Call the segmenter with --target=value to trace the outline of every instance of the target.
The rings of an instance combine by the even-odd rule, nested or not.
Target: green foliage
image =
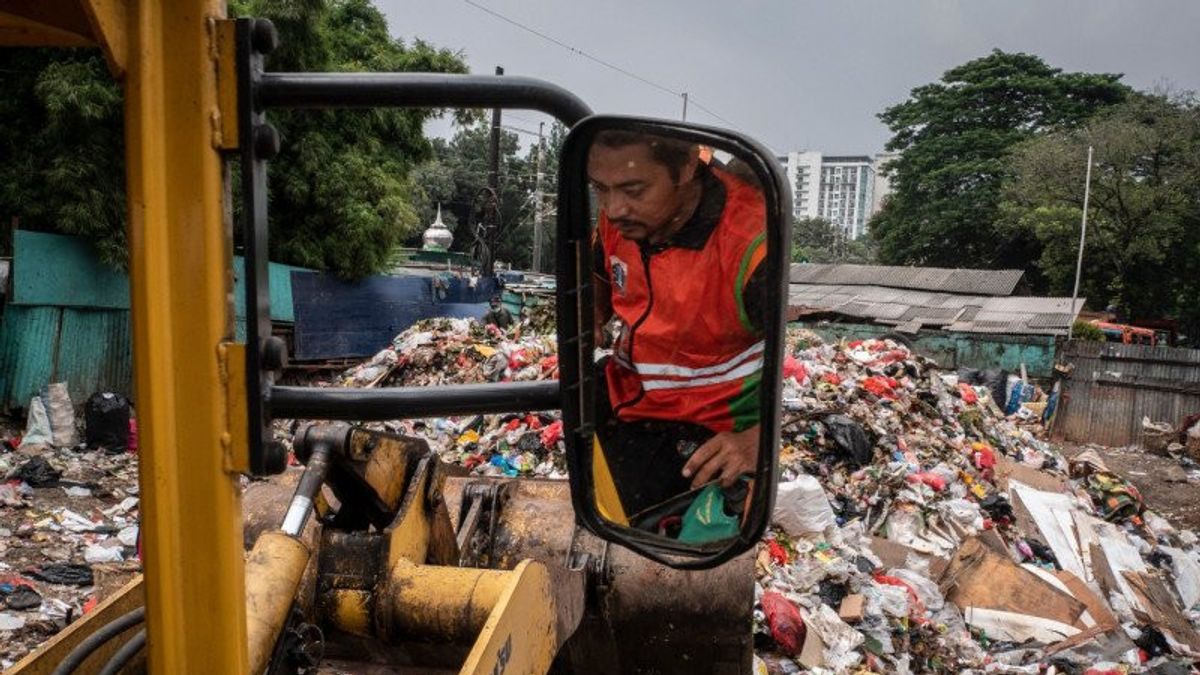
[[[873,262],[877,253],[873,241],[866,236],[855,240],[846,240],[841,234],[837,226],[826,219],[818,218],[799,218],[793,224],[791,258],[793,262],[828,263],[850,263],[865,264]]]
[[[1006,173],[1008,153],[1015,144],[1049,130],[1073,127],[1099,110],[1123,100],[1129,91],[1116,74],[1064,73],[1032,55],[997,51],[947,71],[940,81],[912,89],[909,99],[878,115],[894,134],[886,147],[901,154],[889,164],[895,188],[880,213],[872,220],[870,231],[879,244],[879,257],[883,263],[961,267],[1023,267],[1037,255],[1035,242],[1003,235],[997,228],[1001,186]]]
[[[6,226],[15,216],[23,228],[77,234],[94,242],[104,261],[122,267],[127,258],[122,94],[98,50],[0,49],[0,120],[0,156],[0,217]],[[430,156],[431,148],[423,133],[423,124],[439,110],[274,111],[267,116],[280,132],[283,147],[270,170],[271,259],[330,271],[348,279],[384,270],[390,249],[424,227],[414,208],[409,169]],[[391,38],[383,15],[367,0],[240,0],[231,3],[231,15],[270,17],[279,30],[280,46],[268,59],[267,69],[295,71],[409,71],[466,72],[461,55],[416,40],[411,45]]]
[[[100,51],[78,49],[64,50],[9,48],[0,50],[0,113],[0,199],[0,219],[6,230],[15,218],[20,228],[77,235],[94,242],[102,259],[116,266],[124,266],[126,255],[124,156],[121,89],[110,76]],[[4,254],[11,254],[10,243],[5,236]]]
[[[423,123],[438,111],[423,110],[376,109],[370,110],[300,110],[271,112],[269,119],[281,133],[282,149],[269,168],[271,259],[332,272],[350,280],[385,270],[392,249],[421,232],[425,225],[413,204],[419,198],[408,172],[431,155],[432,147],[423,134]],[[267,69],[283,71],[409,71],[466,72],[461,56],[417,40],[411,46],[390,37],[384,17],[368,0],[307,0],[299,3],[274,0],[241,3],[232,9],[238,14],[271,17],[279,30],[281,47],[268,57]]]
[[[1072,334],[1075,339],[1086,341],[1096,341],[1103,342],[1107,339],[1103,331],[1098,327],[1088,322],[1081,320],[1076,320],[1073,325]]]
[[[455,235],[452,250],[469,252],[479,256],[483,223],[487,216],[488,154],[491,126],[490,117],[461,127],[449,142],[438,139],[433,140],[433,158],[414,168],[412,175],[416,207],[423,223],[433,222],[439,202],[442,206],[443,220]],[[539,206],[534,199],[538,150],[536,137],[524,138],[527,146],[522,156],[517,133],[502,129],[500,144],[500,169],[498,179],[500,191],[499,223],[495,259],[525,269],[530,268],[532,257],[534,212]],[[543,270],[552,269],[555,224],[554,195],[557,191],[557,168],[560,149],[566,134],[566,128],[556,123],[546,131],[542,189],[545,195],[541,206],[545,239],[543,254]]]
[[[1006,231],[1037,241],[1042,251],[1036,263],[1052,293],[1069,294],[1074,281],[1088,146],[1095,148],[1081,293],[1094,308],[1115,304],[1122,313],[1136,319],[1173,315],[1184,321],[1193,337],[1200,331],[1200,289],[1196,280],[1200,273],[1200,108],[1194,98],[1139,94],[1077,128],[1039,137],[1019,146],[1012,155],[1012,177],[1005,187],[1003,211]]]

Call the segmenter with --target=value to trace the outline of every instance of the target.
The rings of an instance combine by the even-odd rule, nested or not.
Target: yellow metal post
[[[129,3],[125,87],[131,290],[136,401],[142,433],[140,479],[142,497],[149,660],[152,673],[244,673],[248,671],[240,504],[234,456],[245,448],[232,448],[228,415],[218,346],[229,335],[228,312],[230,237],[223,215],[221,161],[214,136],[218,111],[215,20],[224,17],[224,4],[218,0],[143,1]]]

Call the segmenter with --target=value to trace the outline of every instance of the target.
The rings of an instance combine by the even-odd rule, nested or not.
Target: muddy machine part
[[[601,540],[576,527],[566,481],[518,480],[446,475],[457,469],[440,463],[423,441],[339,424],[302,430],[297,436],[297,454],[308,462],[326,455],[307,456],[309,447],[335,441],[341,446],[327,456],[326,489],[315,497],[315,514],[298,535],[315,550],[296,594],[286,633],[297,634],[317,626],[324,635],[322,668],[355,672],[465,672],[488,634],[503,644],[500,617],[508,615],[513,636],[533,632],[526,612],[540,617],[552,639],[541,650],[551,673],[749,673],[752,656],[753,559],[745,555],[719,568],[700,572],[676,571]],[[286,480],[267,483],[247,492],[247,529],[280,538],[288,499],[311,494],[295,471]],[[524,588],[524,606],[514,592]]]
[[[442,492],[455,530],[464,537],[463,561],[508,570],[527,558],[545,563],[551,570],[583,564],[588,572],[585,613],[580,626],[564,646],[555,663],[560,671],[583,675],[593,673],[748,673],[752,659],[753,557],[747,553],[718,568],[702,571],[673,570],[597,538],[576,525],[566,481],[459,477],[446,479]]]

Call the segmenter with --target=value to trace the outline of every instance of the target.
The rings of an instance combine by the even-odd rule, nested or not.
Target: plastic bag
[[[772,636],[784,653],[791,655],[798,654],[803,645],[806,629],[805,624],[796,605],[781,594],[774,591],[769,591],[763,594],[761,603]]]
[[[938,585],[925,576],[911,570],[903,568],[895,568],[888,571],[888,576],[901,580],[909,586],[917,595],[921,602],[928,611],[933,612],[939,611],[945,604],[945,600],[939,589]]]
[[[827,435],[834,443],[841,457],[845,459],[853,468],[858,468],[870,461],[873,455],[872,445],[863,427],[851,418],[845,415],[829,415],[822,420]]]
[[[48,415],[41,397],[34,396],[31,400],[29,407],[27,423],[19,449],[23,450],[52,444],[52,431]]]
[[[66,382],[48,384],[45,402],[52,432],[52,443],[57,447],[64,448],[74,446],[77,442],[74,410]]]
[[[725,499],[719,484],[711,484],[702,490],[693,501],[684,515],[681,531],[677,540],[686,543],[707,543],[735,537],[739,530],[739,517],[726,514],[724,510]]]
[[[778,487],[772,522],[791,536],[802,536],[806,534],[823,533],[827,528],[836,524],[836,519],[831,506],[819,481],[811,475],[801,475],[792,481],[780,483]]]
[[[92,395],[85,404],[85,442],[89,448],[103,448],[112,453],[124,452],[128,446],[131,411],[130,401],[120,394],[111,392],[99,392]]]

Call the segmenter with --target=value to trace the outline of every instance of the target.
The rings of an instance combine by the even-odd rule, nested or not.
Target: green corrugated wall
[[[965,333],[923,329],[915,335],[906,335],[917,353],[933,359],[943,368],[1003,369],[1014,373],[1019,372],[1022,362],[1026,365],[1028,376],[1036,378],[1050,378],[1053,372],[1057,337],[1049,335],[1024,335]],[[894,326],[870,324],[814,322],[796,322],[792,324],[812,330],[826,340],[864,339],[897,332]]]
[[[0,317],[0,407],[27,407],[30,398],[51,382],[66,381],[73,401],[79,405],[97,390],[113,390],[132,396],[132,358],[128,276],[102,265],[88,243],[75,237],[19,230],[14,233],[14,262],[11,300]],[[291,288],[291,271],[304,269],[272,263],[270,267],[272,318],[279,321],[294,322]],[[241,257],[234,257],[237,336],[244,340],[244,320]]]

